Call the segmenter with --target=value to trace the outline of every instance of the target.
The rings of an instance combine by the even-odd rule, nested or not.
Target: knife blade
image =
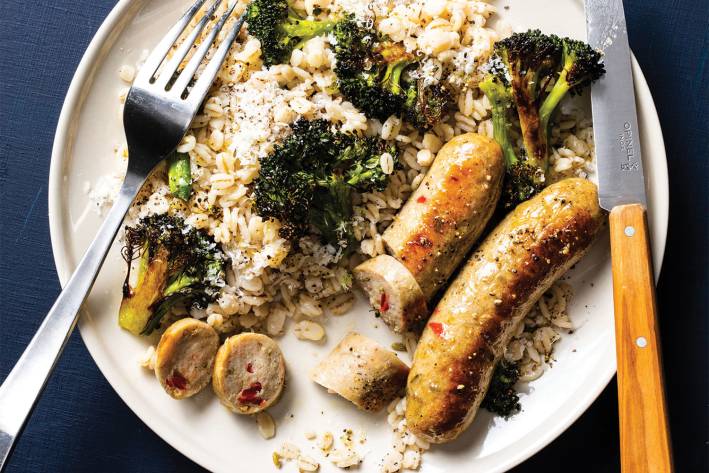
[[[592,108],[599,189],[600,206],[609,211],[614,207],[625,204],[638,203],[646,207],[646,198],[631,63],[631,55],[628,41],[626,24],[622,0],[585,0],[588,42],[594,48],[602,51],[606,74],[592,86]]]

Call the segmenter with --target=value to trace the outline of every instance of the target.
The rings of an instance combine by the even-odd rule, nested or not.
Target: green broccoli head
[[[345,183],[361,192],[376,191],[382,191],[387,187],[389,175],[384,172],[381,164],[383,155],[388,154],[394,160],[399,152],[394,144],[389,144],[375,137],[352,139],[350,144],[344,148],[341,154],[341,158],[348,163],[344,176]]]
[[[401,113],[403,98],[379,87],[376,74],[362,74],[362,76],[338,78],[338,87],[343,96],[369,117],[384,120],[393,115],[398,115]]]
[[[338,78],[338,86],[342,94],[356,106],[364,111],[366,115],[384,120],[393,114],[397,114],[401,107],[402,97],[382,87],[381,81],[386,72],[387,66],[380,54],[376,52],[380,47],[381,38],[374,30],[358,24],[352,16],[348,16],[335,27],[333,35],[335,41],[334,48],[336,63],[334,69]]]
[[[557,82],[566,82],[572,94],[581,94],[583,90],[601,77],[606,72],[602,60],[602,54],[585,43],[581,41],[565,38],[563,41],[563,52],[562,61],[563,69]],[[566,76],[562,77],[565,70]]]
[[[369,117],[384,120],[393,115],[402,117],[416,127],[423,130],[429,128],[439,122],[451,103],[450,95],[443,86],[423,86],[423,80],[412,78],[410,72],[418,63],[417,58],[405,49],[402,44],[392,42],[372,28],[358,24],[353,18],[349,17],[340,21],[334,30],[336,66],[335,71],[338,78],[338,88],[343,95]]]
[[[547,35],[538,30],[531,30],[521,33],[516,33],[496,43],[494,47],[495,54],[500,58],[506,67],[511,82],[519,82],[517,88],[521,87],[530,92],[532,100],[536,100],[545,89],[544,85],[549,83],[553,78],[559,62],[562,49],[561,39],[555,35]]]
[[[128,272],[124,285],[123,298],[119,312],[119,325],[135,334],[149,334],[159,326],[164,316],[177,304],[202,307],[215,300],[224,284],[226,257],[213,240],[204,232],[187,226],[181,218],[162,214],[145,217],[132,227],[126,227],[123,255],[128,264]],[[136,256],[140,259],[134,284],[130,283],[131,265]]]
[[[523,160],[507,168],[503,186],[503,203],[520,203],[526,201],[542,190],[545,186],[545,177],[543,172],[539,167],[532,165],[527,160]]]
[[[315,186],[310,174],[303,172],[297,164],[293,162],[287,152],[278,149],[274,153],[261,159],[261,168],[254,195],[254,203],[260,215],[280,220],[284,224],[281,229],[281,235],[289,240],[293,240],[303,235],[306,229],[303,223],[307,221],[312,203]]]
[[[565,38],[561,40],[562,46],[561,50],[560,69],[555,83],[544,100],[540,107],[540,118],[541,126],[547,128],[548,136],[548,128],[552,116],[561,101],[567,94],[578,95],[587,87],[597,80],[606,72],[602,60],[602,54],[581,41]]]
[[[521,410],[521,405],[519,401],[519,396],[514,387],[520,376],[519,370],[516,364],[505,361],[501,361],[497,366],[494,371],[486,394],[481,404],[481,407],[491,412],[507,418],[517,413]]]
[[[336,63],[334,69],[338,76],[347,77],[356,76],[368,68],[372,51],[379,39],[377,34],[373,31],[357,23],[353,15],[348,15],[335,25],[332,36],[334,40],[333,48],[336,56]]]
[[[404,106],[404,119],[416,128],[420,130],[426,130],[434,126],[441,121],[444,116],[450,109],[452,102],[452,96],[446,87],[441,83],[425,86],[423,80],[419,80],[407,88],[406,99]]]
[[[547,184],[546,176],[550,151],[551,118],[559,103],[568,92],[577,93],[604,74],[600,54],[582,42],[552,35],[546,35],[537,30],[531,30],[524,33],[517,33],[495,44],[494,53],[486,66],[487,72],[479,85],[481,90],[491,102],[494,137],[502,148],[507,166],[506,191],[503,203],[505,207],[512,207],[535,194]],[[522,147],[518,150],[509,135],[510,131],[518,127],[522,137]]]
[[[257,213],[263,217],[278,219],[282,225],[281,236],[295,241],[314,227],[326,242],[345,247],[353,241],[352,230],[352,193],[384,189],[389,178],[381,169],[382,154],[389,153],[395,162],[397,155],[396,147],[373,137],[360,137],[340,132],[325,120],[299,120],[291,126],[291,134],[267,156],[261,159],[261,171],[255,183],[254,203]]]
[[[338,86],[342,94],[369,117],[385,120],[392,115],[401,115],[406,97],[406,93],[402,78],[404,71],[411,65],[415,63],[413,56],[409,54],[399,45],[379,40],[368,50],[366,58],[362,59],[359,52],[352,53],[340,47],[339,42],[336,51],[336,59],[338,65],[335,70],[338,76]],[[375,34],[365,29],[362,33],[368,38]],[[370,41],[362,39],[359,44]]]
[[[301,46],[311,38],[329,33],[334,28],[337,21],[333,20],[307,20],[304,15],[296,11],[287,0],[253,0],[248,7],[246,15],[249,33],[257,38],[261,43],[262,60],[266,66],[288,62],[292,51]]]

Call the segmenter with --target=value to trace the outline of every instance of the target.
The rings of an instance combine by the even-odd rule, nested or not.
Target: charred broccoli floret
[[[123,288],[123,298],[119,311],[119,326],[133,333],[146,335],[158,328],[164,316],[177,304],[204,308],[210,302],[214,301],[224,283],[226,258],[214,241],[204,232],[187,226],[181,218],[162,214],[145,217],[132,227],[126,227],[123,254],[128,264],[128,272]],[[131,267],[135,258],[140,258],[135,281],[131,286]]]
[[[336,58],[335,71],[338,76],[347,77],[355,76],[369,68],[368,62],[372,53],[372,50],[379,41],[379,35],[373,30],[358,24],[353,15],[348,15],[337,23],[333,31],[333,37],[335,41],[334,48]]]
[[[593,49],[587,44],[581,41],[564,38],[562,42],[562,48],[561,69],[551,90],[540,107],[540,120],[542,129],[546,130],[545,137],[549,137],[549,123],[554,112],[561,101],[569,92],[573,95],[581,94],[583,90],[601,77],[605,72],[601,53]]]
[[[353,241],[352,226],[352,193],[385,189],[389,176],[383,171],[380,163],[383,154],[389,153],[395,162],[397,155],[396,147],[374,137],[360,137],[340,132],[324,119],[310,121],[300,120],[292,125],[291,134],[268,155],[262,158],[260,174],[255,183],[255,208],[258,214],[264,217],[277,219],[282,223],[281,236],[294,241],[306,234],[312,225],[326,242],[345,247]]]
[[[491,412],[507,418],[519,412],[521,408],[518,394],[514,387],[518,380],[520,375],[517,365],[506,361],[503,361],[499,363],[494,372],[487,392],[481,404],[481,407]]]
[[[549,144],[552,116],[561,100],[568,92],[579,93],[604,73],[601,54],[582,42],[553,35],[546,35],[537,30],[531,30],[524,33],[517,33],[495,44],[494,53],[487,66],[487,73],[479,85],[492,104],[494,136],[503,149],[507,166],[504,203],[508,208],[529,198],[545,186],[549,154]],[[519,150],[512,142],[509,133],[518,120],[523,147]]]
[[[420,130],[425,130],[430,128],[439,122],[451,106],[452,100],[450,92],[441,84],[434,84],[427,86],[423,86],[423,80],[419,80],[407,88],[407,97],[404,107],[404,119],[415,127]]]
[[[391,42],[372,28],[358,24],[351,18],[346,18],[339,22],[334,29],[336,66],[335,71],[338,78],[338,87],[343,95],[368,116],[382,120],[392,115],[401,116],[418,129],[427,129],[438,123],[450,106],[451,96],[443,85],[424,85],[424,80],[412,78],[410,71],[418,64],[418,60],[413,54],[406,51],[402,44]]]
[[[289,60],[291,52],[302,45],[311,38],[331,32],[338,20],[309,20],[300,12],[296,11],[291,3],[287,0],[254,0],[249,4],[246,16],[249,33],[260,40],[263,61],[266,66],[283,63]]]
[[[338,40],[336,51],[337,65],[335,69],[338,79],[338,87],[343,95],[368,116],[382,120],[392,115],[401,115],[407,98],[407,88],[402,82],[402,75],[405,69],[415,62],[414,57],[406,52],[401,45],[376,43],[362,62],[363,68],[354,70],[353,65],[359,61],[350,57],[347,47]],[[339,67],[340,62],[347,64],[348,73]],[[369,37],[371,33],[363,33]],[[363,39],[360,43],[367,41]]]

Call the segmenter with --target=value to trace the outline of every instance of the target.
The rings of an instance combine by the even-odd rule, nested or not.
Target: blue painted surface
[[[707,255],[709,131],[709,3],[705,0],[626,0],[630,41],[653,92],[664,132],[669,163],[671,195],[670,228],[666,257],[658,292],[669,404],[678,472],[707,471],[707,369],[708,259]],[[3,0],[0,4],[0,220],[0,380],[4,378],[38,326],[59,290],[49,239],[47,216],[47,180],[52,140],[63,99],[75,69],[92,36],[115,2],[111,0]],[[8,472],[200,472],[200,468],[169,446],[145,426],[115,394],[92,361],[78,334],[74,334],[9,464]],[[589,472],[617,471],[619,462],[615,384],[611,385],[573,427],[547,448],[514,471],[564,471]]]

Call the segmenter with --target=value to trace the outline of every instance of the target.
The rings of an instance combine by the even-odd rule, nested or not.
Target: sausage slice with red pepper
[[[252,414],[262,411],[277,401],[282,391],[285,380],[285,362],[281,351],[276,343],[266,335],[253,333],[243,333],[228,338],[218,350],[212,377],[213,390],[224,405],[234,412],[241,414]]]
[[[417,282],[408,270],[398,261],[394,257],[387,255],[381,255],[366,261],[355,268],[354,273],[365,293],[369,295],[371,303],[384,322],[396,332],[404,332],[422,324],[428,314],[426,299]]]
[[[191,318],[185,318],[178,321],[169,326],[162,336],[156,350],[155,374],[162,386],[169,395],[176,399],[182,399],[192,396],[202,390],[209,382],[219,342],[219,337],[213,328],[204,322]]]

